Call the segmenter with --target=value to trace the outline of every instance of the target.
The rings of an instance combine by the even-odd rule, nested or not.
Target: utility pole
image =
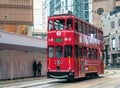
[[[6,30],[6,20],[7,16],[4,16],[4,30]]]

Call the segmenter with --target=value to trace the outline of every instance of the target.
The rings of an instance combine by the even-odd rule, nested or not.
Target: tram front
[[[74,72],[73,68],[74,68],[73,62],[74,62],[73,55],[73,51],[74,47],[73,49],[74,40],[73,42],[74,34],[72,26],[73,27],[72,19],[73,21],[72,17],[68,16],[51,16],[53,17],[49,17],[48,22],[48,34],[47,43],[48,47],[47,48],[47,77],[50,78],[65,78],[63,79],[68,78],[66,79],[70,78],[74,78]],[[70,25],[71,27],[71,28],[69,27]]]

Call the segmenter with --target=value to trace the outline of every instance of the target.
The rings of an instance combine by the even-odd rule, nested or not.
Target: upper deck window
[[[79,21],[79,22],[78,26],[79,24],[78,30],[81,34],[83,31],[83,25],[81,21]]]
[[[87,34],[87,25],[85,24],[83,24],[83,33],[86,34]]]
[[[54,26],[53,30],[63,30],[65,25],[65,20],[63,19],[58,19],[54,20]]]
[[[76,18],[75,23],[75,31],[79,32],[78,31],[78,20]]]
[[[73,27],[72,23],[72,19],[67,19],[67,29],[72,29],[72,25]]]

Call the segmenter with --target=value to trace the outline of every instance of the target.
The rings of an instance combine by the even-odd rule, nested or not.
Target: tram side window
[[[75,23],[75,31],[79,32],[78,31],[78,20],[76,20]]]
[[[100,59],[103,59],[104,54],[102,50],[100,52]]]
[[[67,19],[67,29],[72,29],[72,19]]]
[[[96,59],[97,57],[97,50],[93,50],[93,58]]]
[[[65,20],[63,19],[57,19],[55,20],[54,21],[54,30],[63,30],[65,25]]]
[[[97,29],[94,29],[93,36],[95,39],[97,35],[96,33],[97,33],[96,30]]]
[[[102,42],[103,39],[103,35],[102,37],[103,33],[101,31],[100,33],[100,39]]]
[[[54,47],[53,46],[49,46],[48,49],[48,58],[53,58],[54,56]]]
[[[70,45],[65,45],[64,48],[64,57],[72,57],[72,46]]]
[[[91,58],[95,59],[94,58],[95,56],[94,49],[91,49]]]
[[[61,58],[62,56],[63,51],[63,47],[61,46],[56,46],[56,47],[55,51],[56,49],[55,53],[56,51],[55,55],[57,58]]]
[[[92,27],[91,30],[90,36],[93,38],[94,36],[94,31]]]
[[[91,29],[89,25],[88,28],[88,36],[91,36]]]
[[[101,33],[102,32],[98,31],[97,37],[100,41],[102,37],[101,34]]]
[[[74,51],[75,58],[78,58],[78,46],[76,45],[75,44]]]
[[[82,47],[83,46],[79,47],[78,52],[78,57],[81,58],[82,58]]]
[[[49,30],[52,30],[52,22],[54,21],[50,20],[49,21]]]
[[[87,55],[88,58],[91,58],[91,50],[92,49],[88,48]]]
[[[85,23],[83,26],[83,33],[86,34],[87,34],[87,28]]]
[[[94,58],[97,59],[97,50],[95,50]]]
[[[82,32],[83,26],[81,21],[79,21],[79,30],[78,30],[81,34]]]
[[[84,49],[84,58],[88,57],[87,56],[87,51],[85,47]]]

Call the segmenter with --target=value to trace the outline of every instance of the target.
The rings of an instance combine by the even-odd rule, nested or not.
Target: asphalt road
[[[120,70],[108,70],[106,74],[103,75],[98,78],[88,79],[83,80],[79,82],[74,83],[66,86],[60,87],[63,88],[120,88]]]
[[[105,74],[100,76],[101,77],[95,78],[79,79],[77,79],[72,82],[67,82],[66,80],[56,79],[47,79],[46,77],[40,78],[35,78],[23,80],[22,79],[20,80],[15,80],[0,82],[0,88],[120,88],[120,70],[105,70]]]

